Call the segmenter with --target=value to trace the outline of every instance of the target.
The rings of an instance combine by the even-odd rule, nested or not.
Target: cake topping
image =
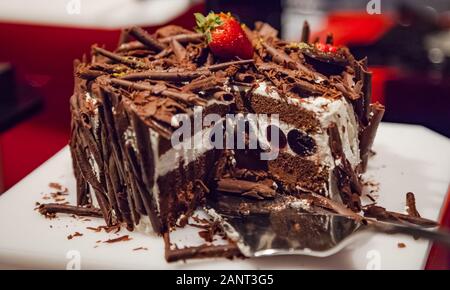
[[[164,45],[150,35],[144,30],[142,28],[138,27],[135,26],[130,29],[129,33],[133,36],[139,41],[145,45],[149,48],[157,52],[159,52],[163,50],[164,49]]]
[[[133,58],[127,57],[122,56],[99,47],[95,46],[94,45],[93,50],[94,52],[104,56],[108,58],[117,62],[122,63],[133,68],[148,68],[148,66],[144,63]]]
[[[310,27],[307,21],[304,21],[302,29],[301,37],[300,41],[303,43],[307,43],[309,42],[310,34]]]
[[[209,47],[215,56],[225,59],[232,59],[236,57],[243,59],[249,59],[253,57],[253,48],[251,43],[238,21],[228,13],[229,14],[222,13],[216,14],[211,11],[206,17],[199,13],[195,13],[195,16],[197,24],[197,31],[202,33],[205,35],[207,43]]]
[[[278,38],[278,31],[266,23],[258,22],[253,30],[241,25],[229,14],[219,13],[206,16],[197,15],[198,33],[174,25],[163,27],[152,33],[136,27],[124,30],[119,48],[112,52],[94,45],[90,63],[85,59],[76,65],[76,89],[71,101],[73,120],[71,145],[78,187],[79,205],[91,204],[95,198],[108,225],[123,221],[132,230],[142,217],[149,216],[153,228],[161,234],[182,214],[189,216],[193,209],[206,198],[207,192],[238,196],[249,202],[271,202],[281,193],[315,192],[326,195],[330,174],[334,173],[346,204],[359,210],[359,197],[358,174],[343,154],[342,145],[347,145],[347,138],[339,140],[341,133],[335,127],[330,138],[337,170],[327,169],[315,155],[327,144],[316,143],[317,135],[328,134],[326,126],[321,123],[321,112],[331,110],[326,104],[343,104],[353,117],[352,105],[363,126],[373,123],[363,119],[369,109],[370,75],[367,71],[367,62],[355,60],[346,48],[332,48],[332,38],[326,41],[327,52],[309,42],[309,27],[305,25],[303,43],[289,43]],[[180,122],[173,122],[173,115],[184,114],[195,119],[196,106],[200,106],[205,115],[216,114],[222,117],[233,113],[278,115],[281,123],[267,129],[279,131],[279,144],[269,141],[280,157],[271,164],[256,158],[267,149],[259,146],[254,150],[238,150],[227,158],[222,170],[219,152],[207,149],[178,152],[173,157],[174,149],[170,141],[176,131],[181,128]],[[361,136],[370,146],[373,134],[361,126]],[[343,115],[339,128],[351,121]],[[186,175],[194,179],[185,184]],[[219,138],[215,130],[212,139]],[[377,124],[377,117],[370,128]]]

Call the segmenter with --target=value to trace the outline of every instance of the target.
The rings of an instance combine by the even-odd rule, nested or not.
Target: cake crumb
[[[68,240],[71,240],[75,237],[80,237],[84,235],[78,232],[76,232],[68,236],[67,237]]]
[[[397,244],[398,248],[406,248],[406,244],[401,242],[400,242]]]
[[[67,195],[68,191],[68,188],[63,186],[58,183],[50,183],[49,186],[52,189],[57,190],[55,191],[57,192],[52,194],[61,195]]]

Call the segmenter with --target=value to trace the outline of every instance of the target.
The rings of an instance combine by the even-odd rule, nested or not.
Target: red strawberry
[[[224,59],[232,59],[237,57],[243,59],[251,59],[253,56],[253,46],[243,30],[240,23],[228,13],[229,14],[222,13],[216,14],[211,11],[206,17],[199,13],[194,14],[196,19],[197,27],[197,31],[205,34],[207,42],[214,55]]]
[[[325,53],[336,53],[338,51],[338,47],[329,44],[317,43],[315,45],[316,49]]]

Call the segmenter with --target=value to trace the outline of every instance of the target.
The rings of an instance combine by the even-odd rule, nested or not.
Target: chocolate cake
[[[307,26],[303,31],[302,42],[289,42],[279,39],[276,30],[264,23],[256,23],[254,30],[242,27],[253,49],[253,57],[246,59],[235,57],[220,58],[212,50],[204,34],[172,25],[161,28],[152,34],[136,26],[124,31],[118,48],[113,51],[93,45],[91,58],[75,62],[75,89],[71,101],[72,125],[70,145],[77,185],[77,205],[99,208],[107,225],[125,224],[129,230],[153,231],[162,235],[176,224],[180,224],[210,197],[222,194],[238,195],[243,199],[263,200],[272,199],[279,195],[301,195],[314,193],[342,202],[354,211],[360,211],[361,175],[364,171],[376,131],[384,111],[380,104],[371,104],[371,75],[367,68],[367,59],[356,60],[347,48],[333,46],[331,37],[324,43],[310,43]],[[228,116],[237,114],[244,118],[245,127],[242,146],[229,147],[226,142],[237,139],[239,131],[228,131]],[[277,116],[277,122],[258,122],[256,140],[252,140],[252,115]],[[181,126],[193,128],[191,136],[178,136]],[[215,121],[199,125],[195,120],[215,116]],[[261,154],[275,151],[276,158],[264,160]],[[225,146],[214,146],[223,134]],[[173,139],[179,140],[178,147],[173,146]],[[207,144],[195,140],[210,140]],[[279,135],[276,142],[270,138]]]

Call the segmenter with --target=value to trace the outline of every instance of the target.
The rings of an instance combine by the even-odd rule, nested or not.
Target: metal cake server
[[[446,232],[428,230],[412,225],[402,225],[375,221],[371,220],[368,225],[347,216],[335,214],[315,208],[313,213],[297,205],[299,201],[247,201],[243,202],[241,197],[226,195],[217,195],[216,197],[208,200],[205,210],[216,220],[220,222],[228,236],[236,242],[243,255],[250,257],[255,257],[281,255],[303,255],[321,257],[326,257],[335,254],[353,242],[363,234],[369,231],[391,234],[404,234],[439,242],[450,247],[450,234]]]

